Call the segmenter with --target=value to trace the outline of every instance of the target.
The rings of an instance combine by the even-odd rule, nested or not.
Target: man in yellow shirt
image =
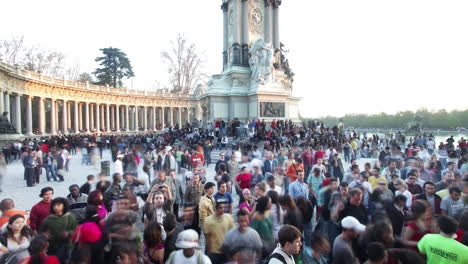
[[[222,245],[227,231],[234,227],[234,224],[232,216],[224,213],[226,206],[229,206],[225,203],[216,203],[215,208],[216,206],[215,214],[210,216],[205,219],[204,226],[204,230],[206,245],[206,253],[210,258],[213,263],[225,263],[225,257],[221,250]]]
[[[385,178],[380,176],[380,169],[377,168],[372,171],[372,176],[369,177],[368,181],[371,185],[373,190],[377,188],[378,187],[378,183],[379,181],[383,181],[387,184],[388,183],[386,179]]]
[[[200,198],[199,207],[199,222],[200,228],[202,228],[203,230],[204,225],[204,221],[206,218],[214,213],[214,200],[213,195],[215,191],[215,184],[211,182],[209,182],[204,185],[205,195],[204,195]]]

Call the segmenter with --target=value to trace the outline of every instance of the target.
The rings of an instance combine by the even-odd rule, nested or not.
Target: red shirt
[[[191,164],[192,166],[196,166],[198,165],[198,161],[200,161],[203,165],[204,163],[204,158],[202,154],[198,153],[198,154],[195,155],[195,154],[191,156]]]
[[[50,208],[51,202],[47,203],[43,201],[40,201],[40,202],[33,206],[30,213],[30,226],[32,230],[37,231],[45,218],[50,215]]]
[[[250,187],[250,183],[252,175],[250,173],[246,173],[244,174],[238,174],[236,178],[236,182],[240,182],[239,184],[242,190],[243,189],[249,189]]]
[[[44,254],[40,254],[40,255],[44,260],[43,264],[60,264],[60,263],[59,259],[55,256],[48,256]],[[22,260],[21,260],[20,264],[29,264],[31,260],[32,257],[28,257]]]
[[[324,157],[326,153],[324,152],[316,151],[318,152],[315,152],[314,160],[314,164],[317,164],[317,160],[319,159],[323,159],[323,157]]]

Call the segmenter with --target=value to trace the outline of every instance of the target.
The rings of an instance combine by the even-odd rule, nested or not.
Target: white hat
[[[124,158],[124,155],[120,154],[118,154],[117,156],[117,160],[119,158]]]
[[[172,150],[172,147],[170,146],[166,146],[166,151],[168,151],[168,152]]]
[[[351,216],[347,216],[341,220],[341,226],[346,229],[352,229],[358,232],[364,232],[366,228],[366,226],[360,223],[356,218]]]
[[[192,229],[188,229],[181,232],[178,236],[175,244],[177,248],[186,249],[195,248],[199,248],[199,240],[198,233]]]

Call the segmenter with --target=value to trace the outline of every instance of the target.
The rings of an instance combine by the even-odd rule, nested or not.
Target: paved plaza
[[[3,191],[0,195],[0,200],[7,198],[12,198],[15,202],[16,208],[22,210],[30,210],[41,198],[38,196],[41,189],[47,186],[53,187],[55,192],[54,197],[66,197],[69,193],[68,187],[73,184],[77,184],[80,186],[86,182],[86,176],[92,174],[97,176],[100,171],[100,161],[97,168],[91,166],[81,165],[81,154],[78,153],[72,156],[70,166],[70,171],[64,176],[64,182],[48,182],[46,178],[45,168],[40,179],[40,183],[33,187],[26,187],[26,182],[24,179],[24,168],[20,161],[15,161],[7,166],[7,171],[3,181],[2,187]],[[211,164],[207,169],[207,181],[214,181],[214,164]],[[111,154],[110,150],[104,150],[102,161],[111,161]],[[142,169],[143,163],[140,163],[139,172],[140,177],[145,177]],[[111,176],[113,174],[113,162],[110,163]],[[213,157],[220,152],[213,152]],[[112,181],[110,176],[108,180]],[[155,177],[152,174],[152,179]]]

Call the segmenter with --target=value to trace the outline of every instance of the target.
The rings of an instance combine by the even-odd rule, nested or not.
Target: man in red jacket
[[[321,146],[320,146],[318,151],[315,152],[314,159],[314,164],[317,164],[317,160],[319,159],[323,159],[326,153],[323,151],[323,147]]]
[[[54,190],[50,187],[46,187],[41,190],[41,192],[39,196],[43,199],[41,201],[32,207],[30,214],[30,226],[32,230],[37,232],[45,218],[50,215],[50,207],[53,196]]]
[[[194,150],[194,154],[191,157],[191,163],[192,167],[196,167],[198,164],[198,162],[201,162],[201,164],[204,164],[204,159],[203,155],[196,150]]]

